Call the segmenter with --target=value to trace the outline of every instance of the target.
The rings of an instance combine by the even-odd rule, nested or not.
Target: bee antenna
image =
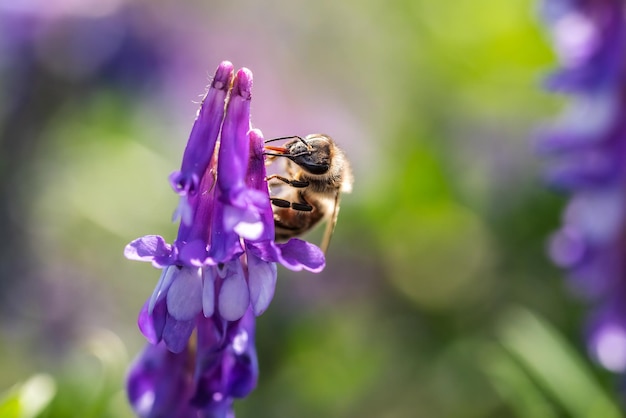
[[[305,146],[309,147],[309,145],[306,141],[306,140],[301,137],[296,135],[291,135],[293,136],[287,136],[269,139],[264,141],[266,142],[265,143],[288,139],[293,139],[293,138],[297,139],[302,142]]]
[[[299,157],[305,155],[309,155],[309,152],[307,151],[295,154],[284,154],[282,153],[268,152],[267,151],[262,154],[264,155],[278,157],[284,157],[289,159],[292,160],[297,157]]]
[[[290,159],[294,157],[292,155],[286,154],[270,152],[264,152],[263,155],[277,157],[284,157]]]

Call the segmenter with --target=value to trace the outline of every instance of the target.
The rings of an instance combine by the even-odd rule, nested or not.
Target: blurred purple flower
[[[258,377],[258,364],[254,342],[255,322],[253,312],[249,310],[241,319],[231,322],[225,322],[216,317],[204,318],[198,321],[197,333],[190,343],[179,353],[171,353],[163,343],[147,345],[132,365],[127,380],[127,389],[130,402],[137,415],[143,418],[170,417],[233,417],[232,406],[234,398],[244,398],[255,388]]]
[[[0,51],[3,58],[0,64],[0,69],[7,67],[7,75],[17,81],[19,85],[10,87],[19,91],[28,89],[20,84],[32,79],[32,72],[43,72],[51,78],[50,82],[63,84],[63,88],[87,90],[105,86],[135,91],[160,83],[172,73],[172,66],[166,56],[169,51],[163,47],[162,37],[166,30],[156,22],[149,22],[131,5],[122,4],[103,13],[82,13],[69,7],[65,9],[53,10],[56,6],[50,2],[37,6],[10,2],[0,6]]]
[[[564,215],[562,228],[553,235],[549,244],[549,252],[555,263],[569,270],[572,284],[591,301],[595,307],[588,325],[588,344],[592,356],[607,369],[617,372],[626,372],[626,276],[626,121],[622,116],[626,111],[626,9],[622,0],[545,0],[543,6],[544,15],[553,35],[555,47],[562,68],[548,79],[548,87],[572,95],[569,107],[555,124],[544,133],[539,144],[542,151],[555,159],[547,175],[551,184],[572,194]]]
[[[187,348],[179,353],[173,353],[168,350],[163,343],[154,345],[148,344],[131,366],[127,380],[127,391],[129,400],[135,412],[141,417],[192,417],[195,412],[193,407],[189,401],[193,395],[192,376],[188,376],[193,369],[192,348]]]
[[[260,131],[251,129],[250,112],[252,72],[242,68],[233,76],[233,65],[224,61],[218,68],[213,81],[202,103],[193,127],[180,170],[170,175],[170,182],[182,200],[177,211],[181,218],[177,239],[170,245],[159,235],[147,235],[126,245],[125,254],[128,259],[150,262],[163,271],[154,291],[139,315],[139,328],[151,344],[133,370],[129,379],[129,395],[136,410],[141,416],[157,416],[162,408],[170,408],[172,416],[196,416],[187,414],[189,402],[205,416],[226,417],[232,414],[232,398],[246,396],[256,384],[257,368],[253,342],[254,318],[266,310],[273,297],[277,273],[276,262],[292,270],[321,271],[326,263],[319,247],[298,239],[279,244],[274,242],[274,221],[266,178],[263,137]],[[159,381],[171,368],[182,367],[180,357],[188,357],[194,334],[197,338],[196,356],[192,363],[197,367],[192,397],[190,401],[182,389]],[[163,390],[179,399],[176,404],[153,402],[144,414],[144,397]],[[150,374],[145,364],[152,362],[160,365],[157,372]]]
[[[27,289],[39,289],[51,283],[48,278],[56,275],[48,270],[40,271],[39,264],[18,255],[26,253],[37,254],[34,246],[37,234],[33,234],[28,209],[37,198],[36,194],[15,193],[17,189],[45,180],[40,171],[40,157],[51,143],[54,129],[86,119],[91,110],[115,103],[115,122],[111,124],[111,114],[93,116],[98,130],[120,126],[123,131],[135,117],[123,109],[148,94],[152,100],[172,78],[184,79],[168,57],[170,46],[165,41],[172,37],[163,24],[141,11],[136,2],[116,1],[38,1],[0,0],[0,83],[3,91],[0,100],[0,144],[2,159],[0,166],[0,219],[16,219],[0,224],[0,233],[7,239],[0,244],[0,314],[4,317],[16,308],[7,302],[15,287],[26,289],[24,303],[42,305],[43,310],[56,313],[42,323],[37,337],[63,348],[73,342],[67,335],[84,319],[71,314],[86,302],[67,296],[73,293],[70,288],[64,288],[65,299],[41,297],[39,293]],[[54,149],[65,149],[73,146],[74,136],[68,135]],[[97,135],[82,138],[82,143],[96,142],[101,138]],[[81,109],[85,111],[67,113],[68,109]],[[177,57],[189,54],[177,50]]]

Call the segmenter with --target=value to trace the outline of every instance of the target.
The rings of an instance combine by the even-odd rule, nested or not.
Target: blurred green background
[[[533,153],[533,132],[556,115],[564,99],[541,91],[541,80],[556,64],[533,0],[286,1],[177,2],[172,0],[59,0],[55,2],[7,0],[0,3],[0,177],[2,242],[0,246],[0,417],[132,417],[123,392],[125,369],[145,342],[136,326],[136,315],[159,277],[151,265],[126,261],[121,254],[125,244],[138,236],[155,233],[173,240],[177,227],[169,221],[177,201],[166,179],[178,167],[200,98],[218,62],[226,59],[254,71],[253,125],[270,137],[317,132],[330,133],[351,157],[356,177],[354,193],[345,197],[324,273],[318,275],[280,270],[276,296],[269,310],[258,321],[257,343],[261,370],[259,386],[248,399],[236,402],[237,417],[469,417],[620,417],[613,377],[588,361],[583,345],[584,306],[545,256],[545,239],[558,225],[564,198],[547,190],[541,178],[541,159]],[[307,237],[319,243],[319,231]]]

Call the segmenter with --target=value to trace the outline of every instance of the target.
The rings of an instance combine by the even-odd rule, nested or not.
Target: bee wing
[[[320,247],[323,252],[326,253],[337,222],[340,205],[340,198],[341,194],[338,190],[335,197],[333,210],[332,215],[328,221],[327,220],[326,226]]]

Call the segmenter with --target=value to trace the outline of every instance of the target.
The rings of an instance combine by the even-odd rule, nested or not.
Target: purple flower
[[[292,270],[321,271],[325,264],[324,255],[317,246],[298,239],[279,244],[274,242],[274,220],[266,177],[263,136],[259,130],[251,129],[250,112],[252,72],[242,68],[233,76],[232,63],[222,62],[199,110],[184,155],[181,170],[170,175],[170,181],[181,200],[178,210],[181,219],[177,239],[170,245],[159,235],[147,235],[128,244],[124,250],[127,258],[151,263],[162,271],[153,293],[140,312],[138,323],[140,329],[151,345],[146,350],[129,377],[129,397],[140,416],[157,416],[159,411],[167,409],[174,416],[197,416],[188,409],[190,402],[203,416],[218,417],[232,416],[232,398],[245,396],[255,387],[258,371],[253,341],[254,319],[268,308],[274,293],[278,262]],[[181,357],[189,358],[195,369],[191,400],[181,387],[159,382],[171,369],[183,367]],[[176,389],[177,404],[153,402],[149,408],[142,406],[155,392],[164,391],[170,396]],[[150,369],[145,364],[159,364]],[[172,376],[181,376],[179,370]]]
[[[589,349],[593,357],[608,369],[617,372],[626,372],[626,312],[623,308],[626,302],[626,265],[625,261],[626,239],[626,121],[622,116],[626,110],[626,15],[623,0],[544,0],[544,14],[552,32],[561,67],[548,81],[548,87],[571,94],[570,107],[552,127],[543,132],[539,145],[541,150],[554,160],[547,176],[551,184],[570,193],[571,198],[564,214],[562,228],[553,235],[549,244],[549,253],[557,265],[568,269],[572,285],[594,305],[587,331]]]

